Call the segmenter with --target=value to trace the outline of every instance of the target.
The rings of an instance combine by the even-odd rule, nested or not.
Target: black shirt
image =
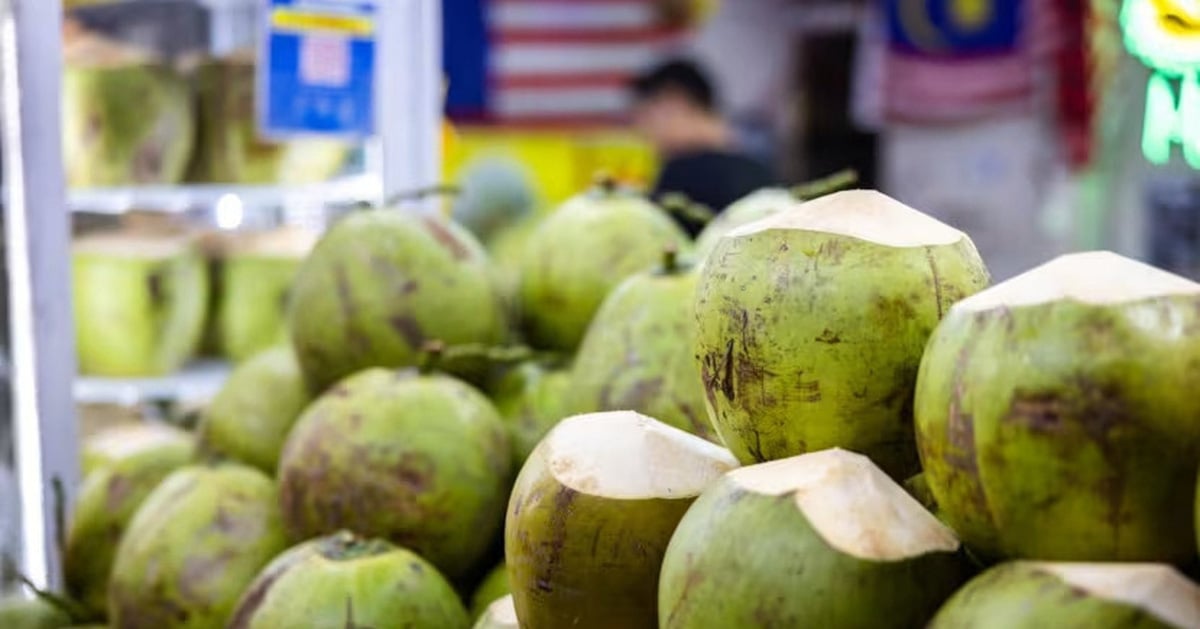
[[[768,168],[756,160],[741,154],[717,151],[701,151],[678,155],[669,159],[664,166],[654,187],[652,198],[659,199],[665,194],[680,193],[693,202],[701,204],[716,212],[721,212],[730,204],[753,192],[777,183]],[[702,229],[703,225],[678,219],[685,229],[694,236]]]

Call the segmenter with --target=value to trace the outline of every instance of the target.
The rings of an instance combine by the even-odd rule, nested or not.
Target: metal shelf
[[[135,379],[90,377],[84,376],[77,378],[74,384],[74,397],[77,404],[111,404],[132,406],[146,402],[169,400],[183,403],[206,401],[220,390],[232,369],[229,363],[219,360],[202,360],[190,364],[178,373],[163,377]]]
[[[249,186],[209,184],[167,186],[154,186],[72,190],[69,194],[69,207],[74,212],[120,214],[132,210],[153,210],[182,213],[200,208],[212,208],[231,197],[235,198],[246,208],[269,208],[322,205],[377,199],[381,194],[382,187],[378,177],[370,174],[363,174],[339,178],[325,183],[315,184],[267,186]]]

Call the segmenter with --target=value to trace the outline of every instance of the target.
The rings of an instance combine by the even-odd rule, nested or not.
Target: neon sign
[[[1200,0],[1125,0],[1119,17],[1126,48],[1153,72],[1147,84],[1145,117],[1143,124],[1142,149],[1147,160],[1155,164],[1165,164],[1169,161],[1173,145],[1179,144],[1190,167],[1200,169]],[[1177,81],[1180,85],[1178,99],[1173,86]]]

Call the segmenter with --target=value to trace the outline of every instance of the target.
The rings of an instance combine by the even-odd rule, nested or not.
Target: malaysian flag
[[[887,37],[887,51],[884,69],[885,115],[889,120],[915,122],[943,122],[976,118],[1029,107],[1035,88],[1035,60],[1044,41],[1039,0],[975,0],[969,3],[946,0],[882,0]]]
[[[631,78],[680,45],[686,31],[663,23],[660,1],[650,0],[454,0],[459,3],[473,3],[481,7],[482,31],[473,41],[447,27],[448,55],[460,58],[460,71],[451,73],[451,113],[509,124],[532,125],[599,125],[618,122],[626,115],[629,104],[628,84]],[[447,18],[461,29],[468,16],[447,11]],[[461,70],[466,56],[475,72]]]

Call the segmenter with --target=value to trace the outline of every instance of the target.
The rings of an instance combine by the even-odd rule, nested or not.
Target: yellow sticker
[[[375,31],[375,23],[373,19],[359,16],[347,15],[340,15],[279,8],[272,11],[272,25],[278,29],[311,32],[315,31],[344,34],[354,36],[371,36]]]

